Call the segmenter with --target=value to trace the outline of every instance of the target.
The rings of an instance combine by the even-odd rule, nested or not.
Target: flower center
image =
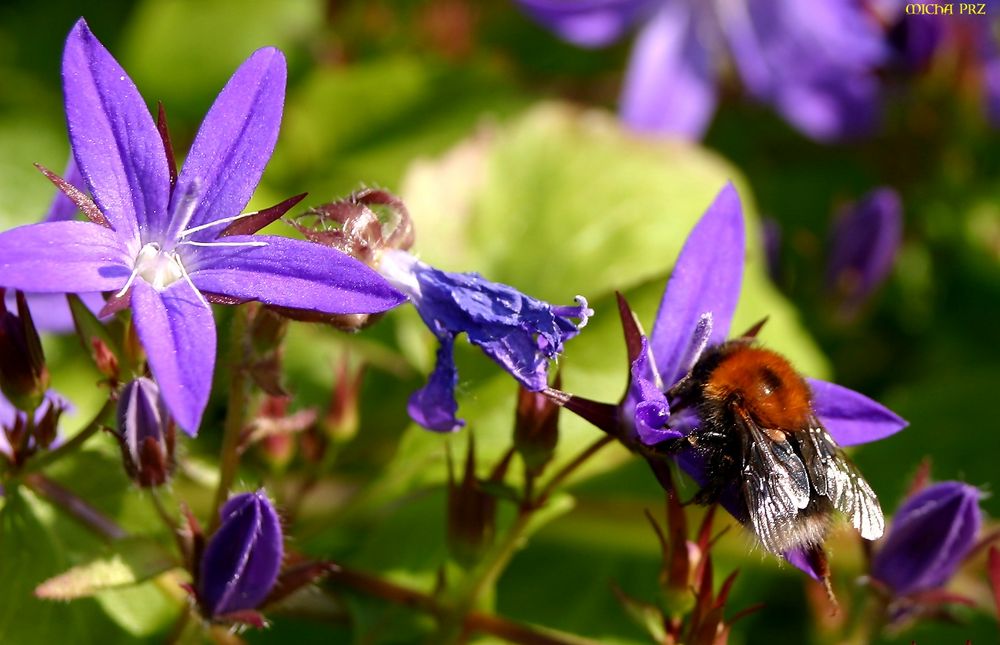
[[[179,255],[174,251],[163,251],[157,243],[147,243],[140,251],[136,258],[134,266],[134,272],[157,290],[161,291],[173,283],[183,278],[185,274]]]

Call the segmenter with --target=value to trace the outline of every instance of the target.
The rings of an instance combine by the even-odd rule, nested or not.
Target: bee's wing
[[[749,419],[743,421],[746,430],[743,434],[743,491],[752,528],[764,547],[775,554],[781,553],[785,548],[789,531],[800,511],[809,504],[810,496],[809,479],[804,465],[788,441],[773,441]]]
[[[876,495],[871,487],[858,470],[819,422],[813,418],[809,429],[804,432],[804,436],[800,441],[800,448],[813,487],[819,495],[825,495],[835,508],[847,516],[863,538],[873,540],[881,537],[884,530],[884,517]]]

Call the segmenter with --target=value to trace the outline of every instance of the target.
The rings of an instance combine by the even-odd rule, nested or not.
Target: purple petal
[[[801,570],[815,580],[821,580],[822,576],[815,568],[806,553],[803,549],[798,549],[786,552],[782,555],[787,561],[797,568]]]
[[[649,350],[647,337],[641,337],[641,350],[631,366],[631,380],[623,406],[622,418],[627,421],[632,420],[638,439],[647,445],[654,445],[668,439],[680,437],[682,433],[676,430],[666,428],[670,415],[669,404],[658,383],[659,380]]]
[[[906,427],[908,423],[889,409],[861,394],[848,388],[832,383],[815,379],[806,379],[813,393],[813,407],[819,419],[835,441],[841,446],[852,446],[882,439],[892,435]]]
[[[874,76],[860,75],[850,76],[846,73],[831,72],[831,76],[819,78],[807,83],[788,83],[777,90],[773,98],[776,109],[784,116],[787,121],[812,138],[822,142],[860,136],[870,132],[877,126],[879,111],[879,86]]]
[[[57,190],[43,221],[47,222],[73,220],[80,209],[62,191]],[[62,177],[68,183],[82,191],[87,192],[86,183],[75,161],[73,154],[71,153]]]
[[[61,293],[26,293],[26,295],[34,324],[39,331],[54,333],[67,333],[74,331],[74,321],[65,294]],[[101,293],[80,293],[80,297],[84,304],[95,314],[103,308],[105,302]],[[6,295],[6,301],[9,309],[13,308],[14,292],[10,291]]]
[[[458,376],[453,354],[454,335],[444,334],[439,336],[440,345],[438,349],[435,367],[425,386],[412,394],[407,407],[409,414],[414,421],[425,428],[440,432],[454,432],[464,426],[464,421],[457,419],[457,402],[455,398],[455,392]]]
[[[141,234],[148,237],[165,231],[170,186],[168,165],[162,141],[147,107],[134,84],[119,64],[90,31],[82,18],[76,24],[67,39],[63,60],[63,80],[67,118],[72,150],[97,204],[123,239],[134,240]]]
[[[536,21],[557,34],[560,38],[583,47],[598,47],[607,45],[619,39],[627,29],[647,14],[655,0],[517,0],[517,4]]]
[[[809,135],[820,140],[861,133],[870,129],[875,122],[878,87],[873,71],[889,55],[882,29],[868,12],[858,3],[829,0],[807,3],[751,0],[724,5],[720,20],[740,76],[750,92],[760,100],[772,102],[788,120]]]
[[[286,69],[284,56],[278,49],[268,47],[256,51],[234,73],[216,99],[202,123],[179,175],[171,211],[180,212],[178,201],[191,192],[198,195],[198,201],[189,219],[178,218],[170,224],[174,236],[185,228],[201,225],[217,219],[240,214],[252,196],[275,145],[281,120],[285,93]],[[195,239],[209,239],[220,233],[220,229],[201,232]]]
[[[135,280],[131,298],[134,321],[139,338],[146,351],[152,375],[159,385],[168,409],[180,427],[192,436],[196,435],[209,397],[216,354],[216,331],[211,309],[194,289],[185,280],[177,281],[160,293],[143,280]]]
[[[902,205],[898,194],[890,188],[880,188],[870,192],[858,203],[843,210],[835,222],[831,237],[831,247],[826,275],[827,289],[842,297],[844,306],[853,309],[861,305],[884,280],[889,274],[902,239]]]
[[[283,539],[279,517],[263,491],[237,495],[229,499],[220,511],[221,525],[208,541],[201,564],[199,579],[198,599],[207,616],[214,617],[257,608],[267,597],[276,581],[283,560]]]
[[[726,339],[740,292],[745,250],[743,216],[738,194],[732,184],[727,184],[692,230],[676,262],[662,299],[650,338],[655,361],[660,370],[664,385],[669,388],[682,376],[682,362],[703,314],[711,312],[713,324],[709,344],[718,344]]]
[[[27,291],[53,293],[76,293],[119,290],[125,283],[131,273],[131,257],[114,231],[89,222],[75,221],[63,221],[26,225],[0,233],[0,286]]]
[[[695,24],[697,15],[683,3],[675,2],[664,5],[641,31],[634,46],[622,92],[621,109],[623,121],[635,130],[676,135],[697,140],[704,132],[715,109],[716,95],[711,43],[704,42],[704,32]]]
[[[982,522],[979,501],[982,495],[978,489],[965,483],[952,481],[940,483],[927,487],[905,501],[897,511],[887,537],[873,557],[871,572],[872,576],[889,586],[897,596],[943,586],[954,573],[975,543]]]
[[[989,122],[993,127],[1000,127],[1000,54],[996,54],[984,63],[981,72],[983,79],[984,98],[986,115]]]
[[[263,243],[267,246],[198,247],[188,264],[192,281],[200,291],[234,297],[243,300],[257,300],[267,304],[328,313],[371,313],[384,311],[405,302],[405,297],[391,286],[377,273],[366,265],[336,250],[317,244],[283,237],[251,235],[224,237],[226,243]]]

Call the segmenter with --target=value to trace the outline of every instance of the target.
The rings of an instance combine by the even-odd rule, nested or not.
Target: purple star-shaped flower
[[[248,235],[267,223],[241,212],[252,195],[275,144],[283,108],[286,71],[283,54],[275,48],[259,49],[234,73],[206,115],[179,175],[175,177],[165,143],[132,80],[80,19],[68,36],[62,61],[67,119],[74,158],[96,204],[90,222],[72,221],[49,222],[21,227],[0,234],[0,284],[29,291],[82,293],[111,292],[118,303],[130,302],[137,334],[147,352],[150,369],[178,426],[195,435],[209,396],[216,351],[215,326],[207,296],[234,302],[256,300],[272,305],[330,313],[362,313],[383,311],[400,303],[405,298],[365,265],[330,248],[289,238]]]
[[[698,417],[687,410],[672,417],[666,392],[685,375],[706,347],[725,342],[740,292],[745,254],[745,235],[741,204],[735,188],[728,184],[719,194],[689,235],[675,265],[661,301],[651,334],[643,342],[644,351],[632,362],[633,379],[622,409],[626,432],[631,426],[634,439],[648,445],[687,434],[698,426]],[[813,395],[813,407],[821,422],[840,446],[850,446],[881,439],[901,430],[907,423],[885,407],[850,389],[821,380],[807,379]],[[678,457],[679,464],[699,483],[706,481],[703,465],[692,450]],[[739,520],[742,514],[738,497],[724,494],[721,503]],[[797,566],[815,575],[801,553],[785,554]]]
[[[974,546],[982,523],[979,501],[983,494],[975,487],[962,482],[950,481],[931,485],[906,499],[896,512],[885,538],[872,558],[871,576],[890,588],[896,598],[941,587],[950,579]]]
[[[717,102],[717,84],[722,68],[734,67],[748,92],[758,100],[772,104],[791,123],[814,139],[826,140],[865,132],[874,125],[879,88],[873,71],[888,56],[881,28],[862,3],[840,0],[797,1],[788,0],[516,0],[528,14],[566,40],[584,47],[603,46],[620,38],[634,26],[639,28],[621,95],[621,117],[633,129],[699,139],[707,127]]]
[[[507,285],[488,281],[479,274],[445,272],[421,262],[406,251],[390,250],[383,254],[379,270],[390,282],[408,295],[425,323],[440,341],[435,367],[426,385],[411,396],[408,407],[411,418],[428,429],[444,432],[456,431],[465,423],[456,417],[457,407],[455,392],[458,376],[453,354],[455,336],[464,332],[468,339],[530,391],[541,391],[548,386],[548,361],[562,353],[564,342],[577,335],[593,313],[584,298],[578,296],[576,306],[554,306],[526,295]]]
[[[548,389],[548,395],[633,448],[651,446],[695,432],[701,424],[696,409],[682,401],[670,400],[669,391],[690,372],[706,348],[726,342],[740,292],[745,254],[745,235],[741,204],[734,186],[726,185],[690,233],[675,264],[663,296],[651,334],[646,338],[623,299],[619,300],[631,364],[629,383],[621,404],[614,406]],[[884,438],[902,429],[907,423],[883,406],[858,393],[838,385],[809,378],[813,410],[839,446],[849,446]],[[688,449],[677,456],[677,462],[700,486],[708,482],[702,454]],[[745,504],[735,483],[721,492],[720,503],[737,519],[746,523]],[[803,551],[785,553],[788,560],[817,579],[822,576]],[[664,481],[662,455],[648,456],[654,473]]]

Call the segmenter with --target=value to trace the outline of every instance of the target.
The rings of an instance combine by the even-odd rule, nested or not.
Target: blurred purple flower
[[[509,286],[489,281],[475,273],[452,273],[439,270],[419,261],[406,251],[391,250],[384,252],[379,271],[396,287],[407,294],[425,323],[440,341],[436,364],[427,384],[411,396],[408,407],[409,414],[417,423],[429,429],[444,432],[456,431],[465,423],[456,418],[457,406],[455,392],[458,376],[453,354],[455,336],[464,332],[469,340],[509,373],[528,390],[539,391],[547,387],[548,363],[562,352],[564,342],[577,335],[593,312],[583,297],[578,296],[576,306],[554,306],[526,295]]]
[[[640,26],[621,95],[622,119],[635,130],[700,139],[716,107],[720,70],[734,66],[747,90],[757,100],[772,104],[789,122],[814,139],[827,140],[868,132],[876,120],[879,87],[874,71],[888,56],[880,26],[861,1],[827,0],[806,3],[795,0],[748,0],[689,2],[682,0],[516,0],[525,12],[566,40],[585,47],[603,46],[619,38],[632,26]]]
[[[290,238],[249,235],[270,221],[239,214],[252,195],[276,142],[283,107],[286,72],[283,54],[275,48],[259,49],[235,72],[207,114],[176,181],[164,142],[133,82],[81,19],[68,36],[63,61],[64,91],[72,151],[100,212],[90,212],[91,222],[61,221],[25,226],[0,234],[0,283],[31,291],[80,293],[110,290],[114,304],[132,307],[134,323],[170,412],[187,433],[196,434],[209,395],[215,359],[216,341],[214,321],[206,296],[221,296],[226,302],[256,300],[272,305],[328,313],[380,312],[399,304],[404,298],[371,269],[335,250]]]
[[[993,127],[1000,127],[1000,42],[996,34],[1000,12],[1000,0],[988,0],[984,6],[985,15],[960,12],[954,15],[924,15],[910,8],[919,5],[937,5],[944,4],[929,0],[906,2],[899,0],[889,0],[880,7],[884,20],[891,25],[888,41],[894,53],[897,66],[908,72],[918,72],[930,67],[935,58],[943,58],[959,68],[950,70],[949,74],[967,84],[967,79],[975,79],[971,86],[981,97],[984,114]]]
[[[263,490],[233,496],[225,503],[220,511],[221,522],[218,529],[207,542],[198,572],[196,595],[205,616],[213,619],[254,610],[266,599],[277,581],[283,558],[283,537],[279,517]]]
[[[921,490],[904,501],[893,518],[886,537],[872,558],[871,576],[888,587],[896,598],[941,587],[950,579],[975,544],[982,522],[979,504],[982,494],[977,488],[959,481],[949,481],[935,484]]]
[[[902,205],[898,194],[890,188],[878,188],[865,195],[860,201],[843,208],[837,216],[831,231],[826,279],[827,289],[836,297],[845,313],[853,313],[865,302],[887,277],[891,270],[899,247],[902,241],[903,223]]]

